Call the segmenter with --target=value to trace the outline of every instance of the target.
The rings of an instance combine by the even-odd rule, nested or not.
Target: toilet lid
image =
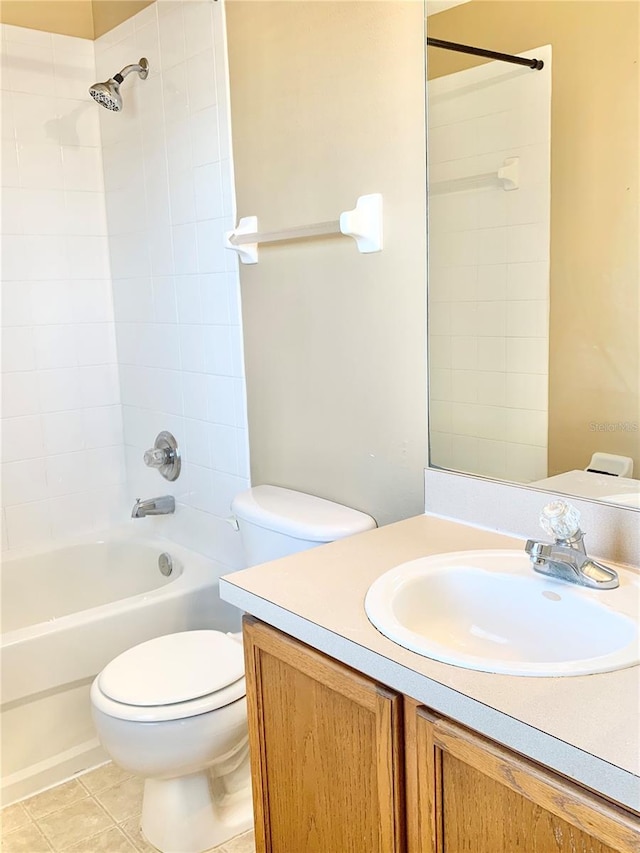
[[[218,631],[202,630],[165,635],[142,643],[124,652],[109,663],[98,677],[99,689],[108,697],[120,703],[137,706],[161,706],[187,702],[222,690],[243,677],[244,671],[243,649],[241,643]]]

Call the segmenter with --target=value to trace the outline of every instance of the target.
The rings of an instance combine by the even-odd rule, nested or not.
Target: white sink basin
[[[514,675],[541,676],[582,675],[625,668],[640,663],[638,620],[640,597],[640,579],[630,572],[619,570],[620,587],[613,590],[593,590],[535,574],[525,551],[483,550],[451,553],[413,560],[388,571],[374,582],[366,594],[365,607],[368,618],[381,633],[398,644],[419,654],[445,663],[476,670]]]

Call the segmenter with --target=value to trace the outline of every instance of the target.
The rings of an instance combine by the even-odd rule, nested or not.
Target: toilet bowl
[[[163,853],[198,853],[221,844],[252,826],[252,814],[242,638],[212,630],[186,632],[158,637],[126,651],[107,665],[94,681],[91,691],[92,714],[101,743],[117,764],[145,779],[141,824],[142,835]],[[377,527],[369,515],[322,498],[274,486],[259,485],[236,496],[232,503],[247,565],[256,565]]]
[[[192,631],[162,636],[133,647],[116,658],[95,678],[91,690],[92,715],[102,745],[119,766],[145,779],[141,823],[142,834],[148,842],[165,853],[201,853],[252,827],[252,815],[242,641],[216,631]]]

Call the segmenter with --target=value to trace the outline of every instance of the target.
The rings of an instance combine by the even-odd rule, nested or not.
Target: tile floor
[[[7,807],[0,812],[2,831],[1,850],[5,853],[156,853],[155,849],[145,842],[139,831],[139,818],[142,795],[142,781],[109,763],[31,798]],[[215,853],[256,853],[252,830],[215,849]]]

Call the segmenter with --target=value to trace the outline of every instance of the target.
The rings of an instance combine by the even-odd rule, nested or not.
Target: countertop
[[[368,587],[378,576],[399,563],[426,555],[478,548],[523,548],[523,540],[427,515],[414,518],[222,577],[220,584],[221,598],[295,638],[450,717],[628,807],[640,812],[640,666],[589,676],[548,678],[507,676],[469,670],[437,662],[408,651],[384,637],[368,622],[363,604]]]

